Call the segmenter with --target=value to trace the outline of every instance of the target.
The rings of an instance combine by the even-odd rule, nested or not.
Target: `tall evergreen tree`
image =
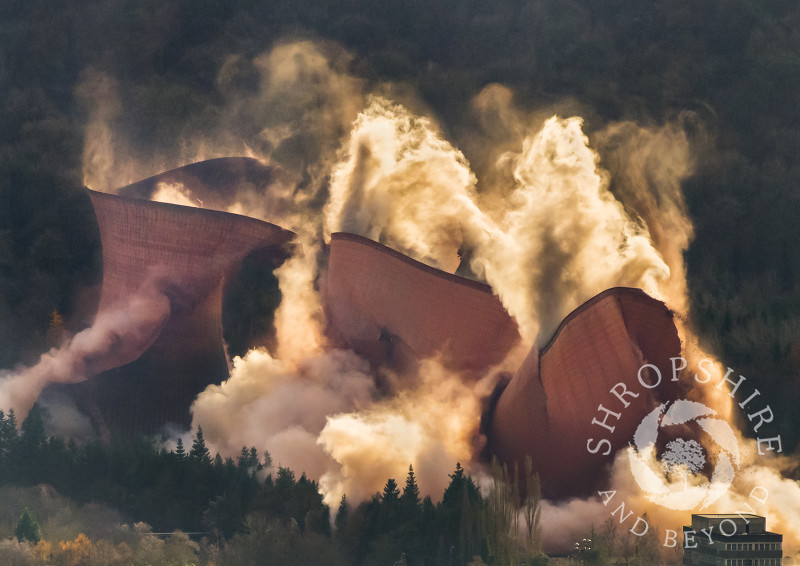
[[[181,460],[185,458],[185,449],[181,438],[178,438],[175,453],[178,457]]]
[[[6,426],[7,434],[9,438],[13,437],[16,438],[18,434],[17,429],[17,421],[14,409],[12,407],[9,411],[6,417]]]
[[[337,511],[334,523],[336,530],[337,537],[341,537],[343,533],[349,517],[349,505],[346,493],[341,497],[339,508]]]
[[[249,453],[248,465],[252,470],[257,471],[261,470],[263,468],[259,460],[258,455],[257,449],[255,447],[251,447]]]
[[[413,469],[413,465],[410,465],[408,474],[401,499],[402,502],[405,509],[414,508],[418,508],[420,503],[420,495],[419,488],[417,484],[415,474]]]
[[[8,447],[8,443],[6,435],[6,416],[3,410],[0,408],[0,458],[7,451]]]
[[[248,450],[246,446],[242,446],[239,457],[237,461],[237,464],[240,469],[246,470],[248,467],[249,455]]]
[[[41,536],[38,522],[29,509],[26,507],[22,512],[15,528],[15,536],[20,541],[29,541],[35,544],[39,542]]]
[[[45,445],[47,438],[43,416],[41,409],[38,404],[34,404],[21,426],[21,433],[20,437],[21,447],[23,451],[29,454],[37,451]]]
[[[387,480],[380,498],[380,508],[378,529],[380,533],[388,533],[398,526],[400,517],[400,491],[396,481],[392,478]]]
[[[210,452],[205,443],[203,434],[202,427],[198,427],[198,428],[189,456],[199,462],[206,464],[210,464],[211,462]]]
[[[382,500],[383,504],[387,505],[392,506],[396,505],[399,501],[400,495],[400,491],[397,485],[397,482],[393,478],[387,479],[387,481],[382,494]]]

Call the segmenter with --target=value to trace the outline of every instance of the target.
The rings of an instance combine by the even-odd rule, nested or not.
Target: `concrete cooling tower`
[[[96,322],[123,316],[128,317],[127,331],[115,333],[111,346],[104,354],[87,362],[88,373],[97,377],[69,387],[99,426],[130,432],[149,432],[168,422],[189,425],[189,403],[210,383],[218,383],[229,375],[222,340],[222,297],[226,283],[238,268],[243,258],[255,250],[263,250],[277,266],[286,256],[293,233],[268,223],[234,214],[135,199],[89,191],[100,231],[103,262],[103,284]]]
[[[659,401],[674,399],[678,392],[675,384],[665,380],[660,387],[650,390],[637,385],[637,373],[644,363],[654,364],[664,376],[671,370],[670,358],[680,356],[681,346],[671,313],[664,304],[633,288],[612,288],[592,298],[566,317],[544,349],[533,348],[497,401],[488,417],[489,451],[510,465],[524,466],[525,455],[530,455],[549,496],[585,494],[606,475],[603,470],[615,453],[629,443],[637,426]],[[325,303],[330,335],[378,366],[388,365],[402,370],[427,357],[440,356],[446,366],[464,376],[481,374],[502,360],[520,339],[516,325],[488,286],[426,266],[376,242],[352,234],[336,233],[331,237]],[[638,394],[623,411],[613,407],[621,416],[610,439],[612,451],[608,457],[587,452],[586,441],[605,431],[592,424],[600,403],[617,399],[608,390],[621,381]]]
[[[245,157],[199,162],[122,188],[119,196],[89,191],[102,241],[103,283],[96,323],[126,316],[125,324],[111,338],[103,354],[87,361],[88,373],[97,377],[65,387],[102,430],[153,433],[166,423],[190,424],[189,405],[208,384],[222,381],[229,376],[222,338],[222,299],[226,285],[247,255],[259,249],[261,257],[277,266],[287,257],[293,234],[275,225],[228,213],[144,200],[167,186],[181,185],[194,198],[226,208],[248,187],[262,190],[282,173]],[[534,347],[483,418],[489,452],[512,466],[530,456],[541,477],[546,495],[553,497],[585,494],[605,476],[604,468],[630,440],[636,427],[657,402],[677,397],[676,385],[665,378],[657,389],[638,387],[637,374],[644,363],[656,365],[664,376],[671,370],[670,358],[680,356],[681,346],[670,310],[638,289],[612,288],[592,298],[569,315],[543,350]],[[486,375],[521,342],[517,325],[488,285],[432,268],[374,241],[349,233],[332,234],[326,273],[320,282],[330,343],[352,349],[377,367],[391,367],[401,372],[412,370],[420,360],[436,356],[445,366],[468,380]],[[613,436],[592,423],[601,403],[614,403],[610,389],[620,381],[639,394],[627,407],[608,406],[621,415],[614,423]],[[587,451],[587,439],[607,437],[613,450],[607,457]]]
[[[377,365],[389,365],[403,369],[421,359],[439,355],[446,367],[463,372],[478,372],[502,361],[511,348],[520,339],[516,325],[489,286],[430,267],[369,239],[349,233],[334,233],[331,238],[325,300],[330,335]]]
[[[494,408],[489,428],[489,447],[504,462],[522,466],[526,455],[530,455],[535,469],[539,472],[547,496],[586,495],[604,476],[604,467],[612,461],[615,453],[629,443],[638,424],[659,402],[674,399],[678,393],[677,384],[668,380],[672,368],[670,358],[680,356],[681,346],[671,311],[663,304],[637,289],[612,288],[592,298],[570,314],[561,324],[553,337],[542,351],[534,348],[501,395]],[[656,365],[664,378],[658,388],[647,389],[638,382],[638,371],[646,363]],[[589,453],[587,440],[608,438],[612,452],[607,456]],[[639,397],[625,397],[630,404],[626,408],[609,390],[621,381]],[[614,427],[613,433],[592,422],[595,417],[602,421],[605,413],[597,411],[600,404],[620,415],[619,419],[610,418],[607,424]],[[643,375],[646,384],[656,383],[654,375]]]

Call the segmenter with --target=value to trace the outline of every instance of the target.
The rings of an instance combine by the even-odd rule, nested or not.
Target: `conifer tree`
[[[29,454],[39,450],[47,441],[47,437],[42,412],[38,404],[34,404],[21,426],[21,435],[20,439],[23,450]]]
[[[400,506],[400,491],[395,480],[391,478],[388,479],[380,496],[380,508],[378,530],[382,533],[388,533],[398,525],[401,511]]]
[[[7,417],[7,423],[10,431],[11,431],[15,437],[17,433],[17,421],[14,409],[13,408],[8,411]]]
[[[401,499],[405,508],[417,508],[420,503],[420,494],[412,464],[410,465],[408,474]]]
[[[0,456],[2,456],[7,449],[6,432],[6,417],[4,411],[0,408]]]
[[[396,504],[399,500],[400,496],[400,491],[395,480],[393,478],[389,478],[387,481],[382,494],[382,502],[386,505],[392,505]]]
[[[343,494],[334,522],[336,530],[337,536],[341,537],[349,517],[349,503],[346,494]]]
[[[262,465],[259,461],[257,449],[255,447],[251,447],[249,453],[249,458],[248,463],[251,468],[257,471],[262,469]]]
[[[206,447],[202,430],[199,426],[190,452],[190,456],[197,461],[206,464],[211,464],[210,450]]]
[[[246,446],[242,446],[239,457],[237,461],[238,467],[244,470],[246,470],[248,466],[249,455],[248,450]]]
[[[4,449],[9,452],[14,445],[18,437],[16,417],[13,409],[10,409],[4,419],[0,419],[0,453]]]
[[[185,449],[181,438],[178,438],[175,453],[178,457],[181,460],[185,458]]]
[[[15,535],[18,540],[21,541],[27,540],[35,544],[41,539],[38,522],[29,509],[25,508],[21,514],[15,529]]]

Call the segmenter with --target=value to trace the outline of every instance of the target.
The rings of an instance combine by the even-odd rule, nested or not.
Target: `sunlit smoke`
[[[112,122],[120,110],[120,102],[118,97],[116,80],[103,73],[90,69],[84,72],[75,94],[84,104],[89,114],[89,118],[84,138],[85,142],[82,155],[83,183],[87,186],[96,190],[108,191],[119,186],[114,178],[115,158],[114,148],[117,141],[113,134]]]
[[[340,230],[358,233],[384,243],[426,263],[453,271],[457,266],[462,245],[471,247],[474,269],[485,276],[523,328],[527,328],[529,345],[537,336],[541,319],[547,317],[548,331],[581,302],[612,285],[640,286],[659,296],[658,284],[669,276],[669,270],[648,239],[645,227],[632,222],[612,193],[577,119],[547,121],[542,129],[531,133],[517,152],[504,155],[500,167],[511,173],[511,194],[503,206],[480,208],[502,200],[481,199],[475,192],[476,179],[463,155],[441,136],[433,122],[383,98],[373,97],[356,119],[331,176],[331,197],[325,209],[325,234]],[[387,399],[369,402],[359,411],[330,416],[318,439],[332,459],[320,482],[327,501],[335,503],[344,491],[351,497],[365,497],[388,477],[400,475],[412,461],[421,477],[438,486],[446,479],[453,458],[467,462],[478,452],[469,439],[476,434],[482,394],[467,388],[460,392],[460,401],[470,406],[466,409],[447,395],[434,394],[426,374],[442,374],[424,365],[419,377]],[[275,317],[281,363],[297,364],[324,351],[318,285],[315,213],[294,200],[282,219],[265,210],[253,212],[303,233],[300,253],[277,271],[284,302]],[[207,412],[195,411],[195,424],[214,431],[204,423],[231,411],[215,411],[211,404]],[[443,399],[434,411],[409,410],[429,399]],[[227,384],[234,388],[250,362],[245,358]],[[205,433],[212,446],[227,449],[223,434]],[[441,434],[451,429],[442,419],[454,419],[462,433]],[[376,462],[376,446],[395,446]],[[460,384],[458,376],[447,376],[441,383]],[[447,455],[443,462],[421,454]],[[197,409],[206,398],[208,391],[198,398]],[[419,414],[431,415],[421,422]],[[237,204],[237,213],[247,209]]]
[[[171,307],[168,297],[160,291],[158,278],[149,278],[139,291],[114,308],[99,313],[93,325],[78,333],[62,346],[43,354],[37,364],[31,367],[0,373],[0,407],[6,410],[13,409],[22,420],[46,386],[55,383],[77,383],[108,369],[133,360],[155,337],[169,318]]]
[[[326,208],[326,233],[341,231],[355,233],[385,244],[410,256],[449,272],[455,271],[459,262],[458,253],[462,243],[462,224],[469,223],[472,216],[480,214],[475,205],[473,196],[476,180],[464,156],[438,134],[430,120],[410,113],[403,107],[380,97],[373,97],[369,105],[357,118],[345,147],[343,159],[332,173],[330,202]]]
[[[685,205],[681,184],[691,173],[693,164],[686,132],[676,124],[650,129],[641,127],[631,122],[611,124],[592,137],[603,157],[603,164],[611,173],[613,180],[612,191],[638,221],[647,228],[653,243],[670,269],[670,278],[661,284],[660,290],[670,308],[681,315],[688,313],[688,301],[684,255],[693,237],[693,228]]]
[[[476,272],[484,275],[520,326],[521,334],[529,341],[544,345],[562,318],[592,296],[612,286],[639,287],[659,299],[661,295],[659,286],[669,275],[669,269],[649,239],[646,227],[635,225],[625,213],[622,205],[608,190],[607,175],[598,169],[597,154],[590,148],[579,118],[561,119],[552,116],[539,131],[525,138],[520,152],[503,155],[503,160],[512,163],[515,186],[507,201],[505,213],[497,220],[502,238],[477,239],[472,265]]]
[[[202,203],[197,198],[193,196],[190,190],[185,187],[182,183],[172,183],[162,182],[157,184],[156,190],[152,195],[151,200],[161,202],[193,207],[202,207]]]
[[[318,441],[339,465],[321,477],[321,484],[327,504],[336,505],[343,493],[356,500],[364,499],[381,488],[387,478],[402,479],[412,463],[423,493],[438,497],[447,485],[448,473],[454,466],[454,461],[468,465],[486,442],[478,436],[481,412],[480,399],[490,394],[494,380],[467,384],[457,375],[447,371],[435,360],[426,360],[419,369],[419,382],[412,388],[401,388],[390,398],[377,402],[364,411],[330,416]]]
[[[236,454],[244,446],[270,450],[274,464],[304,471],[312,477],[320,477],[332,465],[326,454],[316,441],[325,426],[327,415],[355,410],[370,403],[374,392],[374,383],[367,364],[350,351],[336,350],[318,353],[296,362],[277,360],[264,350],[252,350],[243,358],[235,358],[230,378],[218,386],[212,385],[199,395],[192,407],[193,419],[203,427],[206,439],[214,448],[224,454]]]
[[[519,151],[502,155],[502,168],[511,164],[512,190],[507,199],[478,201],[475,189],[476,179],[463,155],[439,135],[431,121],[376,96],[355,122],[345,148],[343,160],[334,170],[331,182],[331,199],[326,211],[326,232],[341,231],[354,232],[385,244],[429,264],[453,272],[458,265],[458,253],[464,243],[473,250],[471,267],[488,281],[520,326],[522,335],[529,343],[546,341],[561,319],[590,297],[612,286],[638,286],[654,296],[663,297],[659,285],[669,277],[669,269],[650,240],[646,225],[634,224],[608,189],[607,175],[598,168],[598,156],[589,146],[579,119],[549,119],[542,128],[526,137]]]
[[[279,42],[269,51],[251,59],[238,55],[230,55],[222,65],[215,81],[216,92],[205,100],[202,115],[204,119],[181,124],[172,131],[158,132],[160,136],[171,135],[156,151],[146,142],[144,147],[120,134],[116,119],[121,105],[118,82],[113,76],[90,69],[85,72],[75,92],[84,104],[88,117],[83,154],[84,183],[96,191],[113,192],[126,185],[164,171],[202,160],[233,155],[254,157],[267,164],[278,165],[295,179],[294,189],[300,189],[307,200],[313,200],[322,189],[335,159],[336,151],[363,103],[363,82],[348,72],[352,56],[337,44],[303,40]]]
[[[282,360],[301,360],[318,352],[325,342],[323,331],[325,326],[319,292],[317,285],[319,244],[310,241],[308,235],[300,234],[295,255],[275,271],[283,298],[275,314],[275,321],[278,343],[278,353]]]

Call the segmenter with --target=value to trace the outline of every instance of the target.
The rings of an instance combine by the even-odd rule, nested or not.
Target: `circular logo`
[[[726,421],[716,417],[717,412],[701,403],[683,399],[660,405],[646,416],[636,430],[632,444],[628,448],[629,463],[633,476],[640,488],[648,494],[647,498],[655,503],[673,510],[690,510],[697,507],[704,508],[720,498],[730,487],[740,463],[739,448],[736,436]],[[695,439],[676,438],[668,442],[659,457],[656,448],[660,433],[676,436],[670,432],[685,430],[690,423],[696,423],[708,436],[712,445],[708,447],[709,452]],[[714,457],[713,470],[710,480],[698,474],[709,461],[709,453]]]

